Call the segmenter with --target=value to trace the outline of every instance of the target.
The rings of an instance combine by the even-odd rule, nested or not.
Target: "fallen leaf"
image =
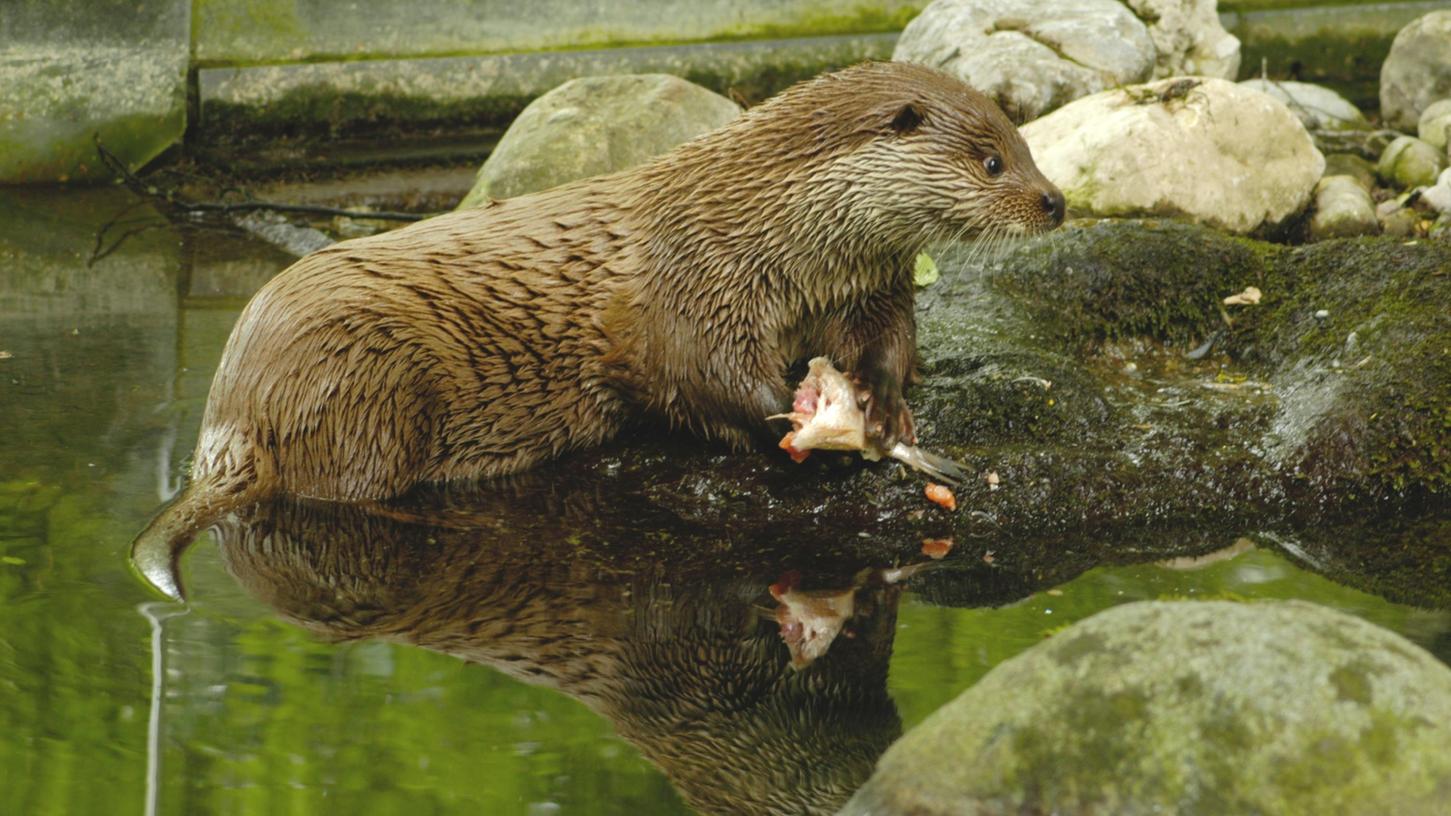
[[[929,286],[940,278],[940,273],[933,259],[925,253],[919,253],[915,259],[914,268],[914,284],[919,287]]]
[[[1222,301],[1224,305],[1256,305],[1261,301],[1262,293],[1257,287],[1252,286],[1248,286],[1240,293],[1226,297]]]

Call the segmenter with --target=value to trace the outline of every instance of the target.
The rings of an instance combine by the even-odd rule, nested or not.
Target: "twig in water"
[[[396,221],[420,221],[429,216],[423,214],[387,211],[360,211],[316,205],[289,204],[259,201],[225,202],[194,202],[181,198],[172,191],[162,191],[145,183],[127,168],[124,162],[107,149],[97,137],[95,141],[98,152],[103,162],[116,174],[127,188],[139,195],[152,198],[160,198],[173,207],[186,212],[209,212],[227,214],[261,211]]]

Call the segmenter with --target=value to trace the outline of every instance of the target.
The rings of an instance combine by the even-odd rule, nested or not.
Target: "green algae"
[[[98,139],[133,169],[144,165],[181,140],[186,125],[184,44],[160,43],[152,47],[63,43],[44,45],[29,43],[9,44],[0,55],[0,87],[8,87],[15,103],[0,113],[0,183],[21,183],[111,180],[112,173],[99,159],[95,143]]]
[[[758,101],[815,74],[868,58],[884,58],[890,54],[889,39],[822,38],[810,43],[765,42],[738,48],[626,49],[590,52],[554,52],[462,60],[427,60],[202,71],[199,76],[200,118],[196,131],[203,141],[224,144],[249,144],[287,138],[327,136],[384,139],[407,133],[466,134],[503,129],[532,99],[577,76],[614,73],[670,73],[738,100]]]

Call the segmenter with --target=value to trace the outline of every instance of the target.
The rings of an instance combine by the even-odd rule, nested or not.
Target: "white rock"
[[[1362,129],[1368,127],[1368,122],[1363,114],[1356,106],[1334,91],[1319,85],[1290,81],[1251,79],[1238,84],[1266,93],[1286,104],[1300,119],[1306,128],[1314,130],[1343,130]]]
[[[1431,103],[1421,113],[1417,127],[1418,138],[1445,152],[1451,137],[1451,97]]]
[[[1421,112],[1434,101],[1451,95],[1451,9],[1429,13],[1411,22],[1397,34],[1382,68],[1380,80],[1381,115],[1387,126],[1408,132],[1415,128]]]
[[[1451,214],[1451,168],[1447,168],[1440,175],[1435,184],[1424,189],[1420,197],[1420,202],[1441,214]]]
[[[1189,75],[1198,75],[1234,80],[1240,64],[1240,41],[1222,27],[1217,12],[1217,0],[1124,0],[1130,9],[1146,24],[1157,51],[1153,78]]]
[[[1148,78],[1154,66],[1155,46],[1145,25],[1117,0],[1081,0],[1072,4],[1049,0],[935,0],[905,28],[896,46],[892,59],[929,65],[955,75],[994,98],[1016,122],[1031,119],[1082,96]]]
[[[1380,231],[1374,204],[1369,194],[1354,177],[1346,175],[1325,176],[1317,183],[1315,193],[1315,212],[1310,223],[1310,235],[1317,240],[1327,238],[1374,234]]]
[[[1021,128],[1041,171],[1063,190],[1072,208],[1101,215],[1181,215],[1236,232],[1248,232],[1263,224],[1276,224],[1306,206],[1326,163],[1301,123],[1284,104],[1261,92],[1219,79],[1177,78],[1100,93],[1075,102]]]

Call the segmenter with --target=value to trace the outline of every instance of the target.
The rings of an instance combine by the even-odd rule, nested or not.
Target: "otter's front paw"
[[[888,451],[899,442],[910,445],[916,445],[915,429],[911,413],[903,397],[901,384],[898,380],[882,373],[867,372],[865,377],[859,377],[857,381],[857,397],[865,412],[867,436],[879,444],[882,450]]]

